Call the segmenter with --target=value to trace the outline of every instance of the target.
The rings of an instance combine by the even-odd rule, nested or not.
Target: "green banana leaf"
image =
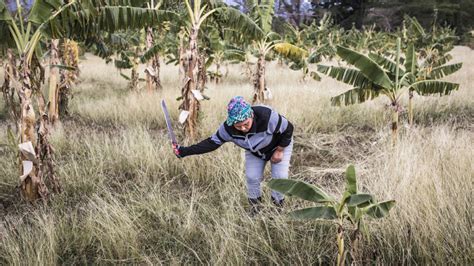
[[[337,54],[345,61],[353,65],[360,70],[363,75],[374,83],[380,86],[388,89],[394,87],[392,82],[383,68],[374,61],[368,57],[362,54],[347,48],[337,45]]]
[[[374,200],[372,195],[368,194],[364,194],[360,193],[362,194],[354,194],[349,197],[347,202],[347,206],[350,207],[364,207],[371,203],[373,203]]]
[[[436,67],[431,70],[429,77],[432,79],[439,79],[452,74],[453,73],[457,72],[458,70],[462,68],[462,63],[456,63],[458,64],[453,64]]]
[[[405,63],[405,68],[406,72],[409,72],[413,74],[414,75],[416,75],[417,69],[417,58],[415,49],[413,44],[412,43],[408,45],[405,55],[406,56]]]
[[[424,81],[419,81],[413,84],[412,84],[411,88],[413,88],[418,94],[423,95],[430,95],[439,94],[440,96],[445,95],[449,95],[452,91],[457,90],[459,89],[459,85],[460,84],[443,81],[435,80],[422,80]]]
[[[297,210],[289,213],[290,217],[297,219],[319,219],[332,220],[337,218],[337,215],[335,210],[334,207],[330,206],[316,206],[318,207],[313,207]]]
[[[391,74],[394,75],[396,74],[396,69],[397,65],[396,62],[384,57],[384,56],[378,54],[370,53],[369,55],[369,59],[370,58],[375,61],[375,62],[381,66]],[[399,76],[403,76],[404,72],[402,69],[399,69]]]
[[[215,14],[218,19],[224,24],[228,27],[232,29],[236,29],[241,35],[250,40],[264,39],[265,34],[261,27],[253,20],[248,16],[243,13],[239,10],[234,8],[228,7],[221,7],[216,10]]]
[[[145,63],[147,62],[159,53],[163,48],[164,47],[160,44],[155,44],[155,45],[146,51],[140,58],[141,63]]]
[[[324,74],[337,80],[353,86],[360,88],[366,88],[372,85],[372,81],[365,77],[359,70],[341,67],[320,65],[317,65],[317,71],[318,71]]]
[[[356,194],[357,192],[357,187],[356,174],[354,165],[349,165],[346,170],[345,174],[346,178],[346,187],[345,192],[346,192],[350,195]]]
[[[331,104],[335,106],[348,105],[357,104],[365,102],[371,100],[375,98],[380,94],[379,90],[375,90],[369,87],[368,89],[355,88],[347,91],[341,94],[331,98]]]
[[[390,200],[386,201],[374,204],[367,208],[366,213],[368,215],[373,218],[382,218],[388,215],[390,210],[395,206],[395,200]]]
[[[319,188],[301,181],[286,179],[273,179],[268,182],[268,185],[271,189],[279,192],[289,196],[294,196],[306,200],[318,203],[332,202],[334,200]]]

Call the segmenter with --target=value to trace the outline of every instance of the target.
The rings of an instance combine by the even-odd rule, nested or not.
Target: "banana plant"
[[[253,103],[265,103],[266,99],[265,94],[266,89],[267,89],[265,77],[266,67],[266,61],[270,58],[271,52],[275,52],[284,57],[294,62],[294,69],[303,69],[304,73],[308,73],[305,59],[308,57],[308,53],[305,49],[287,41],[279,35],[272,31],[272,25],[274,9],[274,0],[267,0],[263,1],[249,1],[249,15],[259,32],[257,36],[251,40],[252,45],[250,47],[257,58],[256,67],[254,73],[254,88]]]
[[[218,85],[224,76],[220,68],[230,59],[230,51],[228,42],[225,37],[225,28],[219,29],[215,27],[208,27],[206,30],[207,34],[203,37],[202,41],[204,46],[203,53],[207,55],[208,59],[204,65],[206,67],[207,75],[211,81],[213,81]],[[213,63],[215,66],[215,71],[207,70]]]
[[[252,40],[252,46],[255,51],[255,55],[257,58],[256,68],[254,74],[254,90],[253,103],[265,103],[265,94],[266,86],[265,73],[266,69],[265,66],[267,54],[272,50],[275,45],[274,41],[278,39],[278,37],[271,29],[274,11],[274,0],[265,0],[256,2],[252,1],[249,4],[250,9],[249,16],[257,26],[261,33],[260,38]]]
[[[200,53],[198,45],[199,35],[201,28],[207,20],[214,20],[223,23],[235,31],[248,38],[253,38],[260,35],[261,31],[257,25],[247,16],[238,10],[227,6],[219,2],[206,4],[203,4],[201,0],[190,1],[186,0],[187,22],[186,20],[188,41],[186,55],[184,59],[185,73],[185,78],[180,97],[183,101],[179,108],[187,114],[185,122],[185,134],[188,139],[195,139],[197,135],[198,112],[200,108],[200,104],[199,100],[204,98],[199,92],[203,90],[203,85],[204,77],[198,73],[205,74],[203,64],[205,61]]]
[[[79,47],[78,43],[72,40],[64,38],[61,51],[61,63],[67,68],[60,69],[60,83],[58,91],[59,91],[59,98],[58,102],[59,116],[63,117],[69,115],[69,101],[72,91],[74,84],[78,82],[80,73],[79,68]]]
[[[160,50],[161,46],[158,44],[156,44],[156,38],[157,32],[151,27],[146,27],[146,45],[147,53],[151,55],[144,60],[140,60],[146,62],[146,85],[148,93],[162,89],[161,81],[160,76],[160,58],[159,51],[155,50]],[[145,59],[145,54],[141,57]]]
[[[359,247],[363,239],[363,229],[365,228],[364,217],[369,217],[379,219],[387,216],[389,212],[395,205],[395,200],[388,200],[380,202],[376,201],[373,195],[365,193],[360,193],[358,190],[355,168],[353,165],[349,165],[346,170],[345,175],[346,180],[345,185],[345,190],[338,201],[322,189],[314,185],[301,181],[286,179],[273,179],[268,182],[268,186],[272,189],[288,196],[292,196],[318,204],[315,206],[296,210],[289,213],[290,217],[299,220],[315,219],[328,220],[335,222],[338,228],[336,238],[338,250],[337,257],[337,266],[344,266],[347,253],[345,249],[345,222],[348,221],[353,232],[351,239],[351,248],[350,255],[355,263],[360,262],[361,256]]]
[[[309,74],[315,81],[320,81],[320,76],[314,71],[309,70],[309,64],[319,63],[321,60],[321,58],[319,50],[314,50],[311,54],[306,50],[290,43],[277,43],[274,47],[275,52],[290,60],[289,67],[293,70],[301,70],[303,75],[302,74],[302,78],[303,82]]]
[[[16,132],[19,132],[19,126],[17,122],[20,120],[20,110],[17,101],[16,97],[16,93],[14,85],[15,80],[18,80],[18,75],[16,57],[12,48],[7,48],[5,61],[4,66],[4,82],[1,89],[2,89],[3,98],[5,103],[6,110],[8,110],[11,119],[15,125]]]
[[[207,18],[218,10],[214,8],[207,11],[208,6],[207,4],[201,5],[201,0],[196,0],[191,3],[187,0],[185,2],[187,10],[189,22],[188,30],[189,34],[189,38],[186,62],[185,77],[185,82],[182,88],[181,96],[183,101],[179,108],[188,114],[185,124],[185,130],[186,136],[190,139],[195,139],[197,135],[198,112],[200,108],[199,96],[195,95],[201,90],[198,87],[198,66],[199,59],[200,57],[198,47],[198,37],[201,26]]]
[[[146,33],[145,42],[146,53],[141,57],[141,61],[146,63],[146,86],[149,93],[162,89],[161,81],[160,76],[160,52],[163,46],[157,43],[157,38],[159,34],[159,30],[149,26],[145,28]],[[163,2],[164,1],[157,1],[156,6],[154,0],[150,0],[152,1],[146,3],[149,9],[159,10]],[[169,25],[168,23],[163,23],[164,26]]]
[[[148,25],[154,25],[160,22],[162,13],[155,10],[145,9],[127,6],[110,6],[108,2],[121,2],[119,1],[99,1],[87,0],[57,1],[35,0],[30,10],[26,10],[23,1],[16,0],[16,8],[14,12],[9,10],[4,0],[0,0],[0,29],[2,33],[1,44],[14,49],[14,54],[19,56],[18,64],[19,68],[17,80],[13,82],[20,99],[20,115],[17,122],[20,146],[20,160],[23,167],[20,176],[21,187],[23,196],[29,201],[46,198],[49,193],[44,181],[48,176],[51,181],[53,191],[60,191],[59,181],[54,171],[54,164],[52,154],[53,150],[48,140],[50,129],[48,110],[52,103],[47,101],[40,88],[45,77],[44,70],[39,61],[42,51],[42,42],[68,37],[74,39],[84,40],[103,30],[114,31],[119,29],[136,28],[143,28]],[[36,116],[35,105],[39,110],[39,117]],[[33,104],[35,98],[37,103]]]
[[[278,43],[274,49],[276,52],[284,57],[290,62],[288,64],[291,70],[301,70],[303,73],[302,80],[304,81],[309,74],[315,81],[320,81],[320,77],[316,71],[309,71],[309,65],[319,63],[324,59],[331,60],[334,56],[336,52],[335,44],[340,44],[344,42],[344,30],[336,25],[334,23],[330,14],[326,14],[317,22],[315,21],[308,26],[304,26],[300,29],[297,29],[293,26],[289,24],[285,24],[285,43]]]
[[[455,41],[459,40],[455,33],[454,29],[447,27],[438,27],[435,15],[431,30],[428,31],[423,28],[416,18],[417,17],[404,16],[403,27],[400,36],[403,42],[409,44],[413,43],[417,51],[420,51],[420,57],[425,58],[429,61],[437,62],[439,57],[443,57],[453,49]]]
[[[140,79],[139,75],[138,68],[140,64],[140,59],[143,53],[143,33],[139,31],[137,32],[133,32],[126,30],[128,31],[123,31],[114,33],[107,35],[110,36],[106,39],[110,50],[118,52],[118,58],[114,59],[114,64],[117,69],[119,69],[121,76],[129,81],[128,88],[132,91],[138,92],[139,88],[139,83]],[[131,69],[130,76],[127,76],[121,72],[125,69]]]
[[[34,2],[30,10],[25,10],[26,6],[16,0],[16,12],[9,11],[3,0],[0,3],[0,24],[7,25],[9,31],[4,40],[12,40],[16,49],[15,54],[19,55],[19,69],[15,87],[20,99],[20,115],[18,120],[20,156],[20,160],[23,166],[20,175],[20,181],[23,196],[30,202],[40,198],[45,200],[50,191],[45,184],[45,179],[50,178],[53,191],[60,191],[59,181],[54,173],[53,151],[48,139],[51,127],[49,117],[48,107],[55,103],[47,102],[41,88],[44,77],[44,68],[40,65],[38,57],[41,49],[41,42],[45,40],[46,30],[61,13],[67,10],[77,2],[73,0],[67,3],[57,2],[52,3],[40,0]],[[33,102],[36,97],[39,114],[37,119]],[[52,39],[58,39],[53,35],[48,36]]]
[[[167,24],[167,30],[163,31],[159,43],[159,48],[155,51],[160,52],[164,55],[165,64],[171,64],[178,65],[178,76],[180,81],[183,80],[185,69],[185,56],[186,52],[185,47],[185,40],[187,32],[184,26],[174,23]],[[144,55],[145,59],[147,56],[148,51]]]
[[[253,78],[253,74],[252,67],[254,64],[251,59],[252,59],[252,54],[250,46],[242,43],[240,46],[232,45],[227,44],[224,48],[224,58],[231,64],[240,64],[241,68],[241,74],[245,76],[250,80]]]
[[[344,41],[347,46],[357,51],[362,52],[381,52],[393,49],[396,43],[394,36],[385,32],[375,31],[375,25],[370,26],[363,26],[361,32],[354,27],[346,32]]]
[[[318,51],[318,55],[321,59],[331,60],[336,54],[336,45],[345,43],[342,37],[344,29],[335,24],[331,14],[327,13],[317,22],[315,21],[311,24],[310,24],[306,30],[306,34],[307,38],[304,42],[310,45],[307,51]]]
[[[337,106],[361,103],[371,100],[381,95],[385,95],[390,100],[391,116],[392,141],[394,145],[397,140],[398,132],[399,114],[402,109],[401,102],[401,98],[403,94],[411,89],[434,93],[446,93],[458,89],[459,84],[433,79],[421,80],[417,81],[414,72],[416,61],[414,58],[414,50],[407,51],[405,56],[407,59],[402,65],[401,50],[401,39],[398,38],[395,53],[395,61],[378,54],[371,54],[368,56],[363,54],[341,46],[337,46],[337,53],[341,59],[356,67],[357,69],[342,67],[318,65],[318,71],[337,80],[353,86],[354,88],[339,95],[331,98],[332,104]]]
[[[158,27],[162,28],[169,21],[177,18],[179,16],[174,12],[162,9],[163,1],[137,1],[129,3],[126,1],[110,1],[110,4],[101,5],[100,4],[95,7],[98,11],[97,17],[91,18],[101,26],[87,33],[89,46],[95,44],[98,48],[98,55],[108,60],[113,53],[115,52],[120,54],[120,59],[116,60],[116,67],[120,69],[131,69],[131,75],[130,77],[121,73],[122,77],[126,78],[129,82],[129,88],[133,91],[138,91],[138,81],[143,80],[139,78],[138,66],[142,63],[146,65],[145,74],[146,87],[148,92],[156,91],[161,88],[160,73],[160,64],[159,59],[162,48],[161,44],[156,42],[156,37],[158,37]]]
[[[257,60],[254,79],[254,90],[253,103],[265,103],[266,97],[265,98],[266,82],[265,77],[266,67],[265,67],[267,55],[274,48],[276,44],[271,40],[272,33],[269,33],[265,38],[257,41],[253,41],[253,45],[257,52],[256,54],[258,59]]]
[[[407,47],[404,52],[405,56],[400,58],[400,62],[404,63],[404,67],[401,71],[409,74],[408,85],[409,100],[408,105],[409,124],[413,126],[413,98],[415,92],[422,96],[439,94],[441,96],[450,94],[453,90],[457,90],[459,88],[459,84],[455,83],[448,83],[438,80],[454,73],[462,68],[462,63],[451,64],[447,65],[446,63],[452,58],[450,54],[446,54],[434,61],[432,57],[424,58],[419,59],[415,50],[415,45],[412,43],[407,45]],[[372,53],[368,56],[379,64],[381,64],[386,71],[390,72],[396,67],[393,62],[382,56]]]
[[[140,59],[144,49],[142,37],[144,35],[142,31],[120,30],[112,33],[105,33],[88,40],[87,46],[91,48],[95,45],[95,49],[91,49],[96,55],[104,59],[108,63],[113,60],[115,68],[119,70],[121,76],[128,81],[128,89],[132,91],[138,91],[138,87],[140,79],[138,69],[140,63]],[[122,70],[130,70],[130,75],[124,74]]]
[[[304,82],[309,73],[310,75],[308,58],[319,58],[313,56],[318,54],[314,52],[310,54],[310,48],[312,51],[313,42],[308,40],[308,27],[303,27],[299,29],[289,23],[285,23],[284,26],[285,30],[284,35],[284,39],[285,43],[280,43],[276,45],[274,49],[276,53],[280,55],[280,62],[282,62],[284,57],[290,60],[287,63],[291,69],[296,71],[301,70],[303,75],[302,74],[302,79]],[[319,76],[314,76],[317,81]],[[316,74],[315,72],[310,72]]]
[[[180,77],[183,77],[183,82],[181,90],[181,96],[177,98],[182,101],[179,107],[184,117],[184,133],[187,139],[195,139],[198,134],[198,118],[200,106],[200,100],[207,98],[200,93],[204,89],[206,77],[206,68],[214,58],[208,59],[212,54],[200,44],[206,43],[206,38],[202,36],[201,32],[204,31],[208,35],[208,30],[217,25],[225,25],[230,30],[238,33],[247,40],[256,38],[261,32],[257,25],[247,16],[238,9],[232,8],[219,1],[214,1],[206,2],[199,0],[191,1],[187,0],[175,4],[181,8],[178,12],[183,19],[173,21],[170,32],[175,34],[170,38],[170,33],[165,33],[165,43],[158,44],[159,48],[154,51],[155,46],[148,50],[142,58],[148,58],[161,50],[165,50],[167,54],[168,63],[174,62],[179,63]],[[179,45],[175,43],[178,35]],[[174,43],[169,42],[168,39],[173,39]]]

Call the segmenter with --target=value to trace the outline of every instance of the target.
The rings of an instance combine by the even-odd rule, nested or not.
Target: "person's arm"
[[[293,126],[287,119],[276,112],[272,110],[269,120],[268,125],[269,133],[274,134],[278,134],[279,136],[278,138],[279,140],[270,160],[273,163],[279,163],[283,158],[283,152],[284,148],[288,146],[291,142],[293,133]]]
[[[277,149],[282,150],[290,144],[292,139],[293,133],[293,126],[285,117],[280,115],[280,114],[273,110],[272,109],[268,122],[268,133],[271,134],[278,134],[280,142],[276,145],[282,149],[277,148]]]
[[[224,143],[228,141],[229,135],[225,131],[224,125],[221,125],[217,132],[210,137],[196,144],[187,147],[181,146],[175,148],[175,154],[180,158],[192,155],[196,155],[211,152],[217,149]]]
[[[213,141],[212,142],[212,137],[210,137],[196,144],[187,147],[183,147],[183,146],[178,147],[179,154],[176,154],[182,157],[184,157],[192,155],[202,154],[214,151],[215,150],[221,146],[221,144],[218,144]]]
[[[283,150],[283,148],[288,146],[291,142],[293,134],[293,130],[294,128],[291,122],[285,119],[287,118],[282,117],[282,120],[286,120],[286,123],[285,123],[282,122],[282,126],[284,124],[286,124],[286,127],[281,133],[282,135],[281,141],[279,142],[277,150],[278,148],[282,148],[280,149]]]

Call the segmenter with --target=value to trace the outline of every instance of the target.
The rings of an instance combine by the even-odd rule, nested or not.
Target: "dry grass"
[[[14,162],[16,154],[6,147],[0,147],[0,240],[0,264],[28,265],[75,264],[182,264],[186,263],[217,264],[331,264],[336,261],[335,229],[331,223],[320,221],[296,222],[276,213],[266,197],[265,213],[254,219],[248,218],[242,151],[228,143],[211,154],[177,160],[171,152],[159,103],[162,98],[166,99],[173,118],[177,117],[179,86],[176,66],[165,66],[162,72],[164,91],[152,95],[127,93],[126,83],[113,68],[91,55],[82,65],[82,82],[76,90],[72,103],[72,116],[52,136],[57,158],[57,168],[64,190],[44,206],[30,206],[18,200],[17,191],[18,173]],[[474,52],[458,46],[454,51],[455,61],[464,61],[464,68],[449,79],[461,83],[461,89],[448,97],[415,97],[415,127],[411,129],[402,126],[398,145],[393,149],[390,144],[389,122],[382,98],[362,105],[340,108],[330,106],[329,97],[348,88],[331,80],[300,82],[300,74],[274,64],[269,67],[267,79],[275,97],[270,104],[295,124],[295,148],[291,171],[292,177],[317,184],[337,196],[342,189],[343,171],[350,162],[356,165],[362,190],[376,195],[378,199],[396,199],[397,206],[387,219],[368,222],[368,237],[364,242],[364,259],[367,263],[392,264],[469,264],[473,262],[471,240],[472,217],[471,212],[473,164],[473,85]],[[251,96],[252,90],[249,80],[241,74],[240,66],[230,65],[230,75],[221,86],[210,84],[206,94],[212,99],[202,104],[201,136],[205,137],[214,132],[225,117],[225,104],[234,95]],[[0,111],[0,144],[6,139],[6,116]],[[293,210],[304,203],[289,198],[286,210]]]

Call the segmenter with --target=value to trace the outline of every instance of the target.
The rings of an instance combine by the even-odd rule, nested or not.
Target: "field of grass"
[[[248,216],[244,171],[243,152],[231,144],[226,144],[215,152],[197,157],[177,159],[171,151],[159,102],[162,98],[166,99],[173,118],[177,119],[180,89],[177,66],[164,66],[161,73],[164,90],[151,95],[128,92],[126,83],[112,66],[91,55],[87,55],[87,60],[82,61],[81,83],[75,88],[71,106],[71,117],[64,120],[51,137],[55,149],[57,174],[60,178],[63,192],[53,196],[47,204],[32,206],[20,200],[15,152],[0,146],[0,265],[103,264],[131,263],[136,264],[334,264],[337,252],[335,225],[324,221],[293,221],[284,213],[306,204],[289,197],[283,214],[278,214],[271,205],[268,188],[264,186],[264,212],[253,219]],[[380,220],[367,220],[368,234],[363,243],[363,263],[386,264],[472,264],[472,201],[474,162],[473,144],[474,140],[474,51],[464,47],[455,47],[453,62],[465,62],[462,70],[448,78],[461,84],[460,90],[447,97],[414,97],[415,127],[408,128],[404,112],[398,145],[392,148],[389,124],[389,112],[384,98],[360,105],[339,108],[330,106],[330,97],[347,89],[345,85],[326,78],[320,82],[300,80],[302,74],[271,62],[266,78],[275,100],[268,103],[295,124],[295,143],[290,178],[311,182],[338,196],[343,188],[343,173],[348,164],[353,163],[358,173],[360,190],[374,194],[379,199],[395,199],[397,203],[387,218]],[[202,139],[213,133],[226,116],[226,104],[232,96],[241,95],[249,99],[252,93],[251,81],[242,74],[240,65],[230,65],[228,77],[220,85],[210,84],[205,93],[212,100],[203,102],[200,131]],[[6,143],[7,113],[0,99],[0,143]]]

